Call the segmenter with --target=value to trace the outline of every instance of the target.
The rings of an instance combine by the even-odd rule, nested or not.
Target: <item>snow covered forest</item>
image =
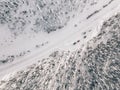
[[[30,29],[35,31],[36,32],[40,32],[38,31],[44,30],[46,32],[56,31],[56,30],[61,28],[65,26],[64,25],[70,18],[70,13],[78,9],[79,5],[82,4],[84,6],[86,2],[86,0],[80,0],[82,1],[76,0],[62,0],[58,1],[54,0],[35,0],[31,1],[27,0],[3,0],[5,1],[0,1],[0,24],[7,24],[9,29],[15,34],[18,34],[24,31],[27,26],[31,26]]]
[[[0,3],[0,65],[0,90],[119,90],[120,88],[120,11],[120,4],[119,0],[57,0],[32,0],[34,1],[26,0],[1,0]]]

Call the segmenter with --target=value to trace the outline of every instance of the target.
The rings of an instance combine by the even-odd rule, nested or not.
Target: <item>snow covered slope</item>
[[[74,32],[78,31],[82,33],[83,32],[81,28],[86,25],[85,22],[87,21],[91,21],[92,17],[98,14],[98,12],[96,13],[94,12],[98,11],[102,14],[100,16],[113,9],[118,5],[119,5],[119,0],[69,0],[58,0],[60,1],[52,0],[35,0],[31,1],[27,0],[1,0],[0,3],[0,64],[9,63],[24,57],[27,55],[34,54],[32,53],[37,51],[35,50],[44,51],[41,49],[49,47],[53,44],[57,43],[59,40],[59,42],[68,37],[74,35]],[[45,33],[46,32],[50,32],[53,31],[57,31],[49,34]],[[93,18],[96,19],[98,18]]]
[[[120,4],[119,0],[58,0],[60,1],[52,0],[35,0],[31,1],[27,0],[1,0],[0,3],[0,79],[3,79],[0,83],[0,90],[62,90],[82,90],[86,89],[91,90],[119,90],[120,86],[119,70],[120,62],[119,64],[120,56],[119,58],[120,48],[120,33],[119,22],[120,16],[119,12],[120,8]]]
[[[103,23],[102,28],[101,26],[100,31],[97,36],[90,40],[83,48],[79,48],[79,49],[73,52],[67,51],[56,51],[53,53],[48,56],[50,57],[41,60],[37,63],[24,70],[20,71],[15,74],[7,81],[2,81],[0,85],[2,90],[119,90],[120,86],[120,14],[118,13],[118,14],[113,16]]]

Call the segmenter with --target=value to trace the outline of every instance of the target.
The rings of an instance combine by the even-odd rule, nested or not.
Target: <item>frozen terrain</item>
[[[98,13],[94,13],[99,10],[100,14],[100,17],[104,14],[106,14],[106,10],[108,12],[115,8],[117,8],[117,5],[119,5],[119,1],[118,0],[112,1],[114,0],[105,0],[107,1],[100,0],[94,1],[96,0],[90,0],[92,1],[86,0],[62,0],[58,1],[52,0],[42,0],[44,1],[38,0],[29,1],[27,0],[4,0],[0,1],[0,52],[0,63],[4,64],[5,63],[9,63],[16,60],[20,59],[25,56],[33,53],[38,51],[40,52],[44,51],[43,48],[51,47],[51,45],[55,44],[55,46],[59,42],[69,38],[77,33],[81,34],[86,31],[81,30],[84,28],[92,22],[100,18],[98,16],[94,18],[91,17],[99,14]],[[98,31],[93,31],[89,33],[95,32],[94,33]],[[52,31],[56,31],[57,32],[52,32]],[[108,5],[105,7],[103,6]]]
[[[57,0],[35,0],[31,1],[27,0],[1,0],[0,3],[0,81],[0,90],[119,90],[120,88],[120,11],[120,4],[119,0]]]

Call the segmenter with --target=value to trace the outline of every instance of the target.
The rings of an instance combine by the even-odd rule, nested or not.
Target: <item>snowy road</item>
[[[70,47],[69,42],[73,41],[79,37],[83,42],[80,43],[83,44],[85,43],[97,34],[98,33],[91,33],[94,35],[90,35],[91,37],[86,38],[88,39],[82,40],[80,36],[83,32],[88,31],[89,28],[93,26],[97,27],[97,29],[99,28],[98,25],[102,22],[101,19],[101,17],[104,22],[103,18],[104,19],[106,19],[107,16],[108,18],[110,13],[110,15],[114,14],[119,11],[120,7],[120,1],[118,0],[114,0],[116,1],[113,1],[110,5],[103,9],[98,13],[96,14],[92,17],[87,20],[86,20],[82,23],[78,24],[79,26],[77,28],[73,27],[72,28],[70,23],[63,29],[67,29],[69,30],[64,30],[60,33],[58,33],[60,34],[55,36],[59,36],[58,37],[62,35],[64,37],[60,38],[52,43],[41,49],[36,51],[37,52],[34,52],[27,56],[21,59],[16,61],[9,64],[5,64],[4,66],[0,66],[0,79],[1,79],[6,75],[12,72],[18,71],[23,69],[32,64],[37,62],[39,60],[46,57],[47,56],[54,51],[62,47],[64,48],[65,47]],[[77,17],[73,20],[70,21],[72,22],[79,22],[78,17],[81,17],[79,16]],[[77,29],[70,33],[68,33],[70,30]],[[97,32],[96,29],[91,32]]]

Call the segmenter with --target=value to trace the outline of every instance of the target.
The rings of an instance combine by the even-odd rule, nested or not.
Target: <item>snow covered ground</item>
[[[79,48],[83,48],[88,42],[90,40],[97,36],[100,32],[104,21],[105,21],[112,16],[119,12],[120,7],[120,3],[119,0],[81,0],[81,2],[79,2],[79,0],[76,1],[76,2],[78,6],[79,7],[74,9],[67,15],[70,16],[68,21],[62,21],[62,25],[64,22],[64,27],[63,27],[60,29],[50,33],[49,34],[45,32],[40,31],[36,33],[30,30],[31,25],[25,26],[27,27],[23,32],[16,36],[10,31],[6,24],[0,26],[0,74],[0,79],[8,79],[7,77],[15,72],[22,70],[31,65],[35,63],[43,58],[49,57],[49,53],[50,54],[55,51],[67,51],[69,50],[70,52],[78,50]],[[64,17],[60,16],[61,19],[69,18],[66,16]],[[33,18],[28,18],[32,21],[35,17]],[[25,5],[22,9],[18,9],[20,10],[24,10]],[[63,61],[61,61],[61,64],[65,62]],[[44,89],[40,89],[42,90],[46,90],[45,87]],[[33,26],[33,29],[36,29],[36,27],[34,28]],[[51,7],[51,6],[49,7],[54,8],[56,7]],[[28,9],[30,8],[28,7],[27,7]],[[17,14],[18,16],[20,15],[18,14]],[[35,0],[38,1],[40,0]],[[30,2],[33,3],[35,2]],[[34,4],[29,4],[32,5]],[[19,89],[22,90],[24,89]],[[60,89],[63,90],[65,89]],[[24,0],[26,1],[28,0]],[[51,89],[52,90],[52,86]]]
[[[38,50],[38,46],[39,47],[39,51],[43,51],[41,50],[46,47],[46,48],[50,45],[55,43],[60,40],[63,41],[63,39],[71,37],[74,33],[81,32],[79,33],[84,32],[81,28],[85,28],[86,26],[87,25],[92,22],[97,20],[93,20],[96,19],[97,19],[98,15],[96,18],[92,19],[88,19],[86,23],[86,18],[92,13],[99,9],[103,9],[103,13],[100,10],[101,14],[108,12],[112,9],[114,8],[114,5],[119,4],[117,1],[109,4],[115,4],[110,6],[109,5],[105,8],[102,7],[110,2],[110,0],[103,1],[99,0],[100,1],[94,1],[94,0],[90,2],[91,1],[82,0],[87,2],[85,4],[85,6],[81,0],[80,4],[81,3],[79,7],[81,9],[78,9],[69,14],[71,17],[67,23],[66,21],[65,27],[59,30],[56,31],[58,32],[52,32],[54,33],[47,34],[44,32],[38,31],[40,32],[34,33],[33,30],[32,32],[30,27],[34,28],[32,29],[36,29],[31,25],[27,24],[25,29],[24,31],[18,30],[18,31],[9,29],[9,24],[11,25],[14,21],[9,22],[1,25],[0,30],[1,30],[0,37],[0,59],[1,63],[11,62],[20,58],[23,56],[27,55],[34,52],[34,51]],[[19,16],[19,18],[23,18],[28,22],[29,20],[22,15],[22,16],[18,14],[22,11],[23,13],[24,9],[23,8],[21,9],[18,8],[18,12],[16,15],[15,13],[16,17]],[[13,27],[19,28],[17,27],[21,24],[17,23],[19,24]],[[33,17],[29,18],[31,21],[32,22],[33,22],[31,18]],[[104,10],[105,9],[107,8],[110,10]],[[95,3],[95,4],[91,6],[91,4]],[[14,36],[14,34],[17,35],[18,36]],[[43,24],[43,26],[47,26],[45,25]],[[15,34],[16,32],[19,34]],[[16,2],[18,1],[16,0],[15,0]],[[25,7],[24,4],[23,7]],[[98,8],[93,8],[96,7]],[[107,7],[111,7],[109,8]],[[73,19],[72,17],[73,15]],[[1,18],[3,18],[2,16]],[[77,28],[76,26],[77,24]],[[116,5],[115,7],[116,8]],[[63,11],[64,13],[64,10]],[[37,19],[37,16],[36,17]],[[20,32],[22,33],[19,33]],[[56,37],[58,38],[55,38]]]
[[[98,35],[89,41],[87,43],[83,48],[79,47],[78,48],[78,49],[72,52],[70,51],[55,51],[54,53],[50,54],[48,58],[40,59],[37,63],[30,66],[29,67],[14,74],[9,78],[9,80],[6,76],[5,79],[1,81],[0,86],[1,90],[17,90],[15,89],[22,90],[88,90],[119,90],[120,86],[120,76],[119,78],[120,71],[119,73],[120,67],[119,68],[120,62],[120,52],[120,23],[119,25],[120,19],[120,13],[118,13],[107,20],[103,22],[102,26]]]

